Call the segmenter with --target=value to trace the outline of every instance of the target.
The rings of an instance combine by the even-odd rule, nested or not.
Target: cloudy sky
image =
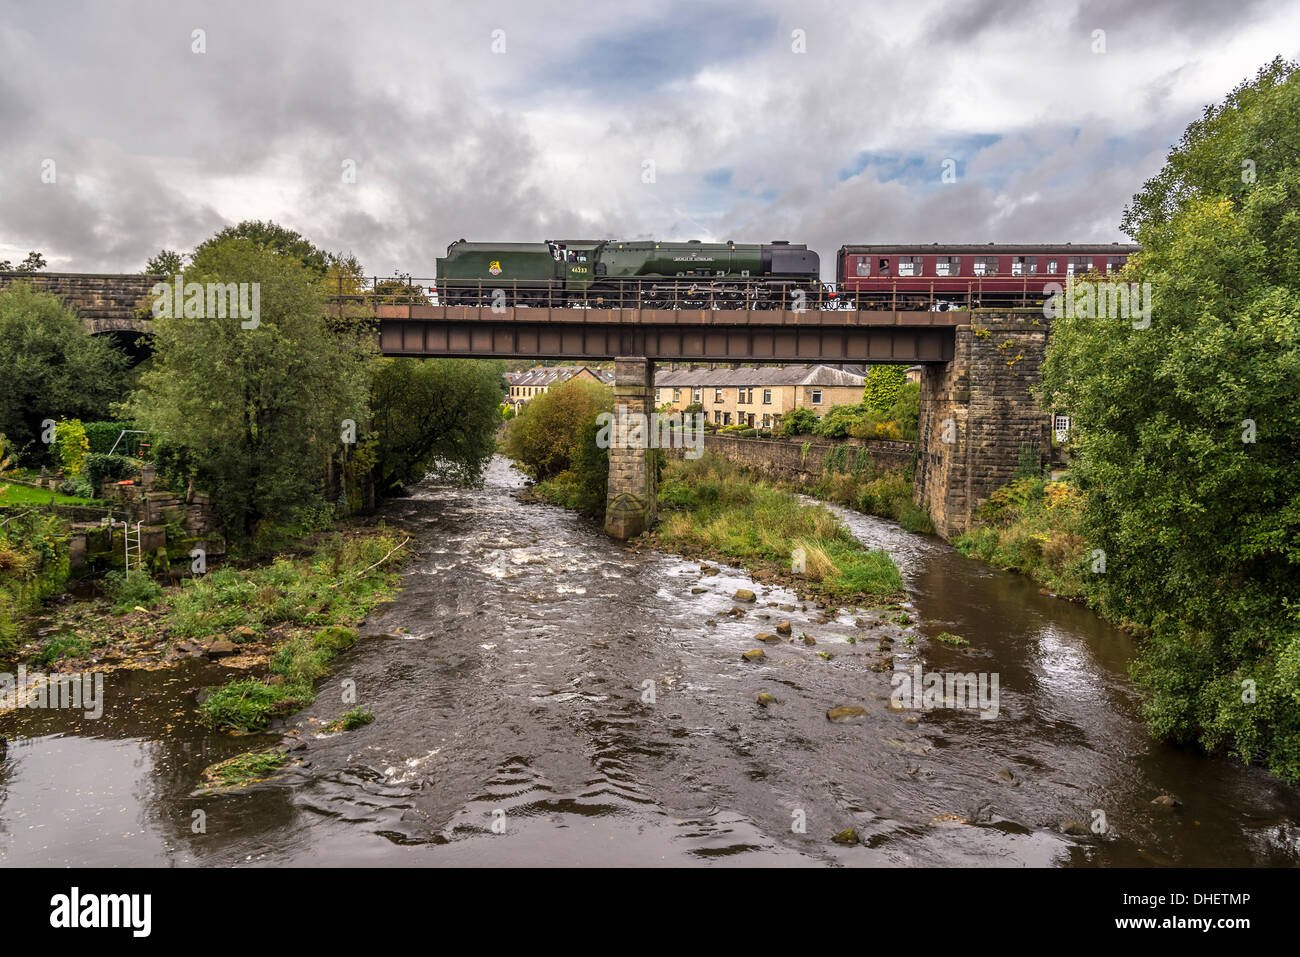
[[[0,257],[18,260],[36,248],[59,270],[137,272],[161,246],[186,251],[228,223],[255,217],[289,224],[326,249],[353,252],[370,273],[432,277],[434,259],[456,238],[506,241],[608,237],[806,242],[828,255],[844,242],[1116,241],[1123,207],[1199,112],[1276,55],[1300,56],[1300,4],[1283,0],[1036,2],[823,2],[819,0],[405,3],[330,1],[241,3],[0,0]]]

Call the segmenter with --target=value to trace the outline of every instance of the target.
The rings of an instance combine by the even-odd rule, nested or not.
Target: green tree
[[[1144,247],[1117,279],[1153,284],[1153,308],[1148,328],[1131,317],[1054,319],[1044,378],[1044,398],[1073,415],[1077,464],[1072,471],[1085,497],[1084,530],[1094,557],[1098,600],[1112,615],[1135,621],[1149,630],[1133,672],[1147,693],[1145,712],[1152,731],[1162,738],[1233,751],[1247,761],[1260,760],[1290,781],[1300,780],[1300,387],[1300,73],[1278,59],[1191,125],[1164,168],[1133,201],[1123,225]]]
[[[495,450],[495,434],[501,423],[500,403],[504,392],[501,363],[458,359],[376,359],[372,367],[371,399],[373,428],[378,436],[377,484],[381,493],[393,493],[434,473],[445,479],[464,484],[476,484]]]
[[[155,357],[125,411],[140,427],[186,449],[198,479],[214,494],[214,504],[229,533],[241,538],[263,523],[274,526],[295,524],[321,505],[319,479],[325,464],[341,452],[345,420],[352,420],[360,434],[366,430],[368,387],[367,365],[374,353],[369,338],[330,331],[326,318],[325,293],[318,277],[291,252],[282,253],[248,238],[227,238],[203,243],[184,275],[185,282],[259,283],[260,313],[257,327],[246,329],[238,318],[161,318],[154,321]]]
[[[266,250],[294,259],[317,276],[325,276],[333,257],[312,243],[295,230],[272,222],[245,220],[234,226],[226,227],[197,247],[194,254],[195,260],[209,248],[231,239],[245,239]]]
[[[183,258],[178,252],[164,248],[156,255],[148,259],[144,272],[149,275],[173,276],[183,271]]]
[[[15,267],[9,260],[0,260],[0,271],[15,271],[32,272],[39,271],[45,268],[47,264],[42,254],[37,251],[31,251],[26,258]]]
[[[879,414],[885,413],[898,401],[902,387],[906,381],[906,365],[877,365],[871,367],[868,371],[864,385],[863,404],[867,411]]]
[[[817,414],[811,409],[804,407],[796,407],[783,414],[774,433],[779,437],[786,437],[803,434],[811,434],[817,426],[819,420]]]
[[[528,474],[538,481],[549,479],[573,468],[583,454],[584,441],[600,413],[613,411],[613,390],[608,386],[586,380],[572,379],[532,399],[507,426],[505,451]]]
[[[88,335],[77,316],[52,295],[36,291],[26,282],[16,282],[0,291],[0,430],[21,450],[39,437],[43,420],[70,417],[92,420],[106,416],[111,402],[121,399],[126,361],[109,339]]]

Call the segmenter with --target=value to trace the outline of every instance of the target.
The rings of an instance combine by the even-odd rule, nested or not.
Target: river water
[[[106,679],[107,711],[98,721],[66,711],[25,711],[0,716],[9,754],[0,767],[0,865],[296,864],[325,865],[525,864],[896,865],[1294,865],[1300,858],[1300,794],[1257,770],[1149,741],[1125,670],[1131,643],[1086,610],[1041,594],[1029,581],[967,560],[940,541],[907,533],[892,523],[840,510],[860,541],[888,549],[903,570],[917,623],[905,628],[880,621],[884,611],[841,611],[821,623],[822,611],[730,568],[702,578],[699,563],[621,547],[574,513],[516,499],[522,480],[498,457],[478,491],[428,487],[386,508],[419,542],[397,599],[366,621],[363,639],[320,686],[317,704],[289,720],[307,742],[300,765],[280,779],[234,794],[194,796],[202,767],[240,750],[273,744],[280,734],[235,738],[207,733],[194,722],[195,687],[223,680],[221,668],[195,662],[180,670],[112,673]],[[889,663],[879,637],[894,639],[892,668],[998,675],[998,714],[989,721],[970,709],[892,710]],[[325,735],[318,728],[342,712],[345,680],[377,720],[357,731]],[[757,645],[753,636],[785,619],[817,641]],[[858,721],[831,724],[825,711],[841,704],[866,708]],[[759,594],[741,617],[727,617],[742,586]],[[946,630],[971,643],[956,649],[931,639]],[[862,843],[842,846],[830,838],[853,827]],[[743,650],[765,647],[762,663],[742,661]],[[1181,807],[1152,805],[1159,795],[1176,796]],[[1082,834],[1062,833],[1071,818],[1087,827]]]

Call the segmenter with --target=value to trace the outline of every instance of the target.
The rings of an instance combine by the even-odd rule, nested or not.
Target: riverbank
[[[652,549],[707,561],[728,563],[746,570],[758,581],[791,587],[801,597],[833,605],[856,604],[888,605],[904,599],[903,583],[897,567],[883,550],[865,548],[847,532],[839,518],[823,507],[800,503],[792,491],[764,481],[718,454],[707,453],[695,460],[671,459],[665,463],[658,486],[659,520],[654,527],[631,543],[638,550]],[[575,491],[575,482],[566,474],[534,485],[524,497],[582,511],[583,503],[592,497]]]
[[[353,626],[372,606],[391,596],[396,584],[395,561],[407,536],[381,523],[376,525],[350,524],[300,539],[271,559],[246,567],[224,566],[206,575],[182,579],[178,586],[164,587],[141,573],[107,578],[102,596],[87,601],[71,599],[49,603],[21,622],[33,629],[33,638],[10,654],[13,660],[38,663],[54,671],[164,666],[182,658],[204,656],[229,660],[241,667],[266,662],[278,646],[309,631],[330,625]]]

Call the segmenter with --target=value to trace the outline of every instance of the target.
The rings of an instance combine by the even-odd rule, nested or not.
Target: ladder
[[[129,522],[124,522],[124,553],[125,571],[129,573],[132,567],[132,555],[135,555],[135,567],[142,567],[141,533],[143,522],[137,522],[134,528],[134,536]]]

